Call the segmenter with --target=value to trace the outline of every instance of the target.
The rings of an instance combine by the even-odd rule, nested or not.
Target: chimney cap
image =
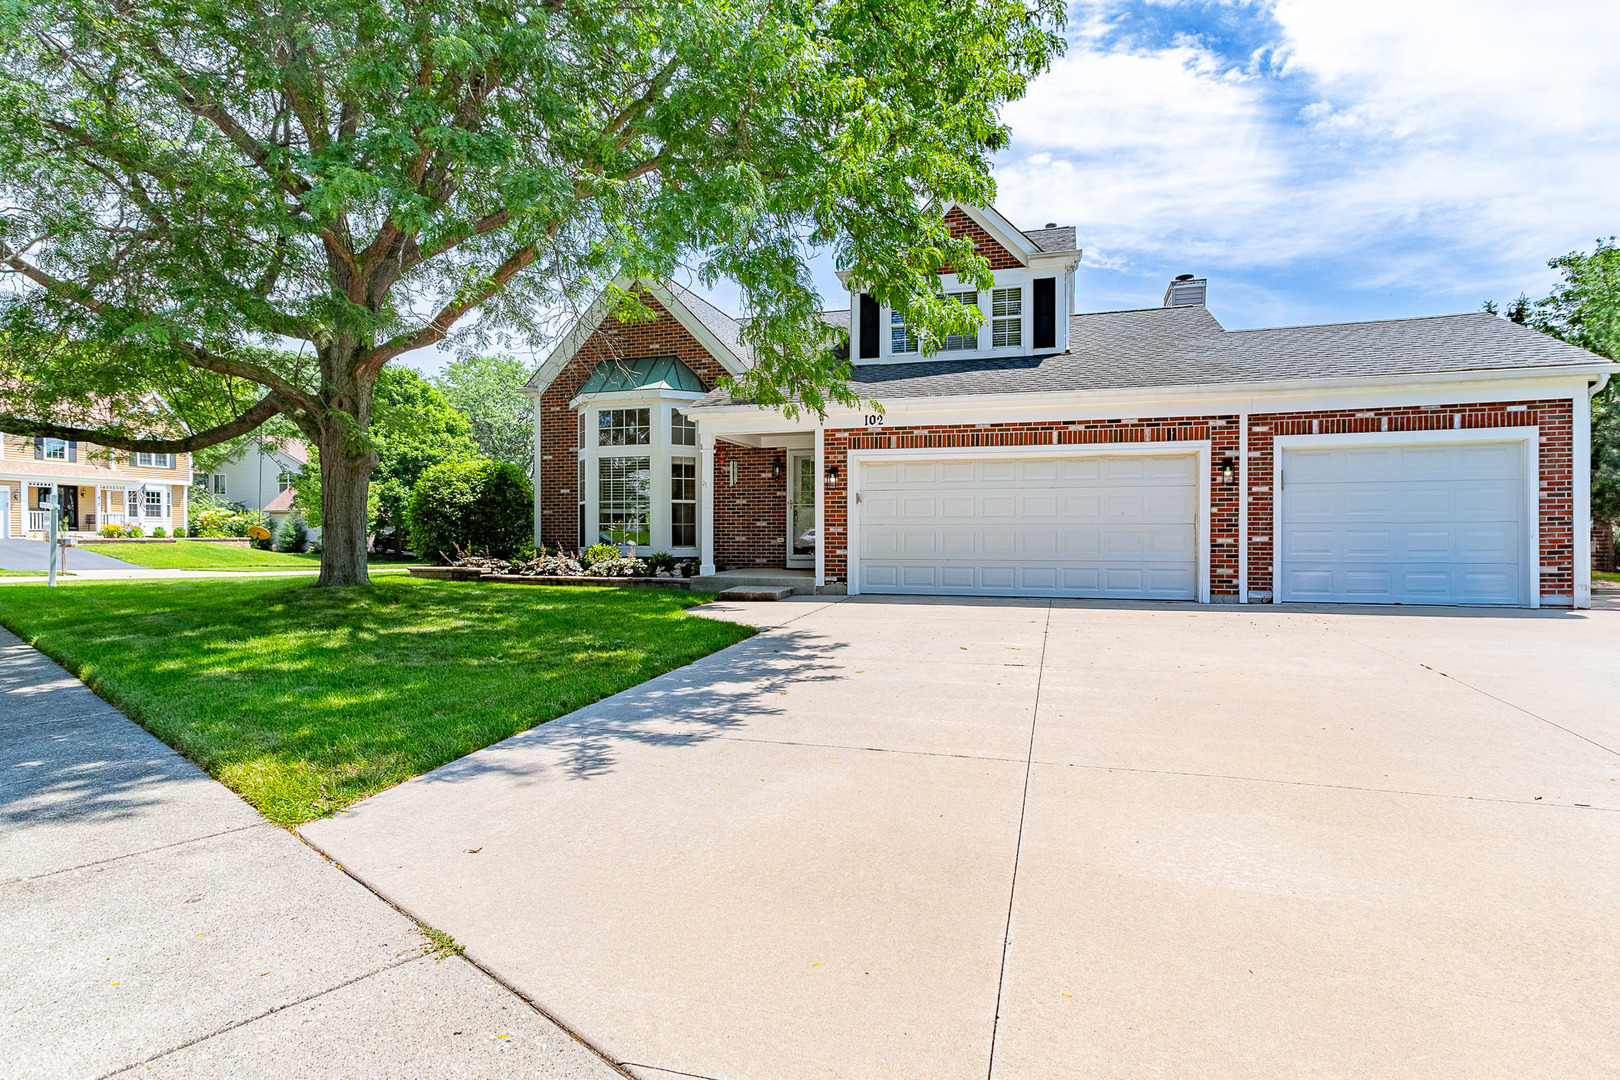
[[[1050,229],[1056,228],[1056,222],[1049,222],[1043,227]]]
[[[1175,277],[1168,286],[1162,303],[1162,307],[1204,307],[1206,302],[1207,280],[1203,278],[1196,278],[1190,274],[1183,274]]]

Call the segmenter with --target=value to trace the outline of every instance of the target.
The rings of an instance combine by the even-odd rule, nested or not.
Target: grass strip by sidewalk
[[[156,569],[237,570],[305,569],[319,570],[319,554],[301,554],[267,551],[251,548],[181,539],[172,544],[103,544],[89,543],[81,545],[82,550],[103,555],[141,567]]]
[[[321,589],[283,579],[81,582],[58,588],[18,584],[0,590],[0,622],[85,680],[96,692],[287,828],[326,815],[394,784],[750,637],[752,629],[684,613],[708,596],[668,590],[531,587],[415,580],[391,575],[368,587]]]

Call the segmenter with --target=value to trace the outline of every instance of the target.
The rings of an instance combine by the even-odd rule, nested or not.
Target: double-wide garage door
[[[1197,598],[1198,456],[1185,452],[1163,455],[961,458],[861,462],[859,469],[859,581],[862,592],[1170,599]]]
[[[1317,602],[1516,605],[1527,603],[1525,457],[1522,442],[1386,445],[1282,449],[1279,600]]]

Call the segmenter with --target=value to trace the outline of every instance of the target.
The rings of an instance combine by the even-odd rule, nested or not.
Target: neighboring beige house
[[[139,524],[143,529],[184,527],[186,521],[190,455],[111,452],[89,443],[0,434],[0,537],[41,537],[49,530],[49,512],[40,503],[55,501],[61,515],[61,531],[90,534],[106,524]]]

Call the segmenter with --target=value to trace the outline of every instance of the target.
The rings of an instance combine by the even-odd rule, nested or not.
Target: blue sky
[[[1620,1],[1603,0],[1101,0],[1070,7],[1067,53],[1005,112],[1013,142],[994,162],[999,209],[1018,225],[1075,224],[1084,254],[1076,295],[1081,312],[1157,305],[1170,278],[1185,271],[1210,278],[1209,308],[1230,328],[1373,319],[1477,310],[1483,300],[1544,295],[1554,278],[1545,261],[1620,230],[1620,63]],[[833,306],[843,301],[829,260],[818,261],[817,281]],[[737,312],[735,289],[711,293],[720,307]]]

